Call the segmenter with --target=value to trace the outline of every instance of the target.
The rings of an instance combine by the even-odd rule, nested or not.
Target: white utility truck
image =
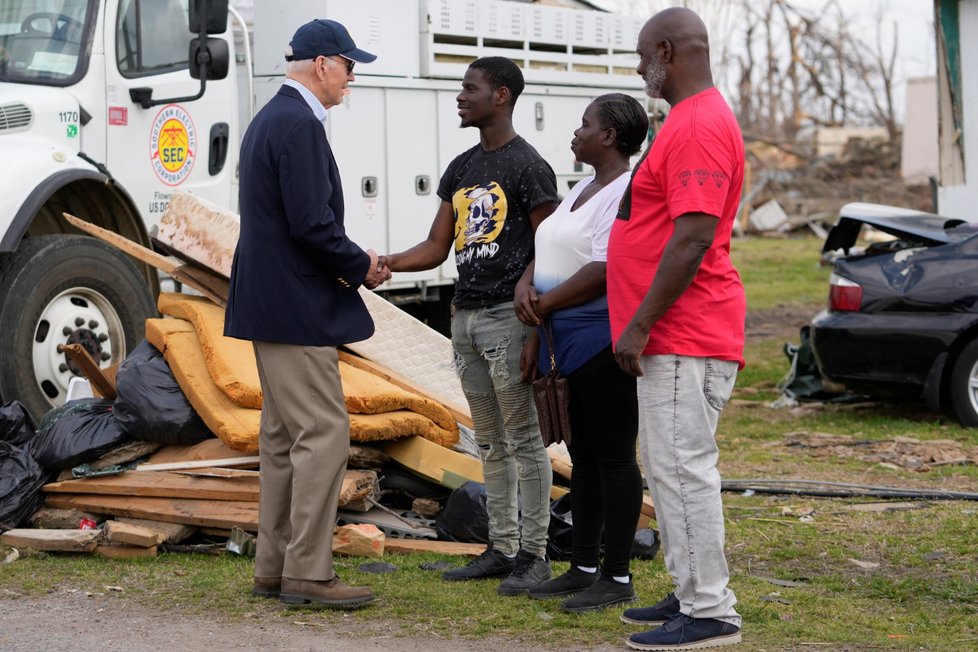
[[[65,343],[81,343],[103,367],[116,363],[143,337],[144,319],[156,314],[154,298],[160,283],[157,272],[69,226],[61,215],[66,211],[150,247],[150,235],[175,191],[189,192],[237,212],[237,148],[251,115],[277,91],[285,72],[284,50],[297,26],[311,19],[326,17],[345,23],[359,46],[378,55],[377,62],[357,68],[351,95],[331,111],[326,127],[344,180],[347,231],[356,242],[382,253],[401,250],[425,238],[438,205],[435,189],[447,162],[477,141],[477,131],[459,129],[455,99],[467,64],[479,56],[502,55],[518,62],[528,84],[517,104],[516,129],[554,166],[562,192],[587,173],[574,159],[568,144],[589,100],[603,92],[622,91],[643,98],[634,49],[643,18],[499,0],[255,0],[249,21],[224,0],[0,0],[0,401],[22,400],[36,417],[64,400],[70,379],[81,372],[56,348]],[[456,270],[451,259],[435,271],[397,275],[382,291],[396,303],[410,302],[437,326],[444,326]]]

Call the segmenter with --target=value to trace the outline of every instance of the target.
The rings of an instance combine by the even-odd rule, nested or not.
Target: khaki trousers
[[[259,441],[260,459],[259,528],[254,576],[265,578],[284,576],[293,579],[322,581],[334,578],[331,548],[339,495],[349,453],[349,419],[344,400],[338,365],[338,355],[335,347],[314,347],[264,342],[253,342],[263,396]]]

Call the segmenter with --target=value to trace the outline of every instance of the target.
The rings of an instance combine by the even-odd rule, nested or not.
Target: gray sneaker
[[[500,552],[490,547],[471,561],[465,566],[445,571],[442,576],[444,580],[457,581],[481,579],[506,576],[513,572],[516,565],[516,560],[507,557]]]
[[[550,563],[545,559],[520,550],[517,555],[515,567],[512,573],[498,587],[498,595],[510,596],[525,595],[532,588],[550,579],[551,575]]]

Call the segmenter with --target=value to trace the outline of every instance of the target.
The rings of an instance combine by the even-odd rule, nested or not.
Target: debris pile
[[[897,468],[925,472],[937,466],[957,464],[978,464],[978,447],[967,447],[954,440],[936,440],[922,441],[916,438],[901,436],[883,440],[860,440],[848,435],[841,435],[818,432],[800,431],[789,433],[784,437],[786,445],[808,449],[813,457],[833,457],[857,460],[890,468]]]
[[[68,215],[69,222],[164,270],[179,271],[180,280],[203,296],[162,293],[157,304],[163,317],[146,321],[146,338],[114,373],[105,373],[93,364],[88,367],[93,397],[74,400],[48,414],[36,429],[28,413],[14,403],[0,410],[0,468],[18,471],[0,474],[0,542],[14,546],[128,557],[155,556],[160,550],[253,553],[258,521],[259,468],[258,441],[262,396],[251,343],[223,337],[223,321],[230,262],[237,231],[237,217],[193,197],[177,193],[163,218],[161,249],[186,261],[183,265]],[[340,369],[351,426],[351,450],[339,505],[335,553],[377,557],[387,551],[477,555],[488,541],[468,525],[486,520],[481,460],[473,455],[472,426],[455,374],[448,365],[451,342],[377,296],[362,292],[378,326],[374,337],[340,352]],[[570,480],[570,461],[566,451],[553,447],[550,452],[556,476]],[[647,497],[637,530],[646,529],[655,512]],[[452,501],[465,507],[450,518],[445,507]],[[555,483],[551,498],[566,496],[568,489]]]

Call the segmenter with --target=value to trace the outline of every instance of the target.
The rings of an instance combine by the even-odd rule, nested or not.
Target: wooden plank
[[[95,548],[95,553],[107,558],[118,559],[127,559],[151,557],[156,557],[158,553],[158,549],[156,545],[148,547],[131,546],[122,544],[112,543],[103,543]]]
[[[90,514],[74,509],[65,510],[48,508],[42,507],[30,517],[30,523],[33,528],[50,529],[78,529],[82,519],[85,518],[95,521],[96,519],[95,515]]]
[[[141,464],[136,467],[136,472],[157,471],[164,471],[194,469],[214,467],[257,467],[260,460],[259,456],[244,456],[229,458],[180,462],[175,462],[159,464]]]
[[[407,539],[386,537],[384,547],[386,552],[391,552],[408,554],[428,552],[453,555],[477,556],[486,550],[486,546],[482,544],[441,541],[426,539]]]
[[[118,517],[115,522],[128,524],[144,528],[155,532],[160,538],[161,542],[175,544],[180,542],[186,539],[196,532],[198,528],[186,524],[166,522],[136,518]]]
[[[355,444],[351,443],[348,461],[348,465],[357,468],[381,468],[390,461],[390,456],[375,446],[363,444]]]
[[[152,529],[118,521],[110,520],[105,523],[104,532],[109,541],[119,543],[146,548],[153,547],[163,542],[164,538],[159,533]]]
[[[257,501],[259,493],[259,478],[255,476],[234,478],[195,477],[176,473],[135,471],[130,471],[115,475],[94,477],[47,484],[41,489],[48,493],[97,494],[124,496],[175,498],[208,499],[218,501]]]
[[[47,506],[66,509],[75,508],[108,515],[140,518],[207,527],[227,529],[237,527],[252,532],[257,532],[258,520],[258,502],[223,501],[116,496],[84,494],[49,494],[44,502]]]
[[[390,442],[385,442],[380,445],[394,460],[411,470],[435,482],[454,489],[468,481],[483,482],[483,473],[481,460],[446,448],[418,436],[413,436]]]
[[[15,547],[49,551],[76,552],[90,552],[97,547],[100,530],[58,529],[11,529],[0,535],[0,543]]]
[[[161,448],[148,458],[147,463],[154,464],[184,461],[191,461],[226,458],[234,457],[238,454],[218,438],[214,437],[192,445],[169,445]]]
[[[77,366],[85,377],[89,380],[96,395],[106,399],[114,400],[117,395],[114,381],[106,377],[96,361],[92,358],[90,353],[80,344],[74,343],[72,344],[59,344],[56,348],[57,352],[66,354],[67,358]]]
[[[194,289],[218,303],[225,301],[220,296],[220,288],[215,289],[215,285],[208,280],[202,280],[198,275],[188,271],[189,267],[180,265],[170,259],[121,235],[80,219],[68,213],[62,213],[66,220],[71,224],[84,232],[108,243],[127,254],[164,272],[184,284]]]
[[[370,372],[388,381],[397,386],[443,405],[457,422],[471,429],[474,425],[467,406],[455,406],[431,394],[417,383],[390,370],[377,363],[340,349],[339,354],[339,359],[353,366]]]
[[[127,254],[141,261],[169,274],[179,266],[169,259],[123,236],[88,222],[68,213],[62,213],[66,220],[71,224],[82,231],[112,245]]]

